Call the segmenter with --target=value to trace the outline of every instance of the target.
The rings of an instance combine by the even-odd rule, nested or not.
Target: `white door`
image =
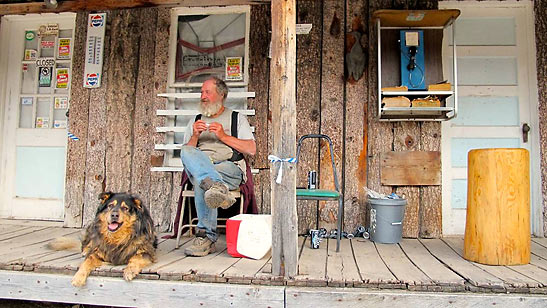
[[[539,145],[537,91],[535,60],[535,52],[532,2],[439,2],[439,8],[460,8],[461,14],[456,23],[456,35],[458,71],[458,94],[459,108],[457,118],[442,124],[443,208],[443,234],[464,234],[465,226],[467,195],[467,155],[469,150],[479,148],[525,148],[530,151],[531,203],[531,221],[533,234],[542,235],[542,224],[539,169]],[[451,76],[451,56],[451,35],[445,31],[443,58],[445,76]],[[523,125],[528,125],[531,129],[525,141],[522,131]]]
[[[75,14],[71,13],[62,14],[46,14],[30,16],[6,16],[2,18],[0,37],[0,107],[2,119],[1,133],[0,188],[0,217],[31,219],[62,220],[64,215],[64,190],[67,132],[66,128],[67,122],[66,114],[70,97],[71,68]]]

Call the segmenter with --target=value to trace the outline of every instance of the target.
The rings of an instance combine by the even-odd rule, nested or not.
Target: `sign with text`
[[[60,59],[70,59],[71,45],[71,39],[69,38],[60,38],[62,39],[58,39],[58,51],[57,58]]]
[[[44,24],[39,27],[38,32],[38,36],[42,36],[40,37],[52,35],[57,36],[59,32],[59,24],[55,24],[51,23],[49,24]]]
[[[101,81],[103,59],[105,30],[106,24],[106,13],[95,13],[89,14],[88,21],[88,26],[86,46],[86,50],[84,74],[84,88],[96,88],[100,87]]]
[[[300,34],[309,34],[312,28],[312,24],[296,24],[296,26],[295,31],[297,35]]]
[[[36,59],[36,63],[35,61],[37,67],[54,67],[56,63],[55,58],[49,57],[44,57]]]
[[[225,80],[230,81],[238,81],[243,80],[242,67],[242,57],[226,57],[226,63]]]
[[[69,77],[69,73],[68,68],[57,68],[56,71],[56,88],[60,89],[64,89],[68,88]]]

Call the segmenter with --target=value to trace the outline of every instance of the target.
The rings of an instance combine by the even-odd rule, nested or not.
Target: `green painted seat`
[[[296,191],[296,195],[297,199],[318,200],[324,200],[337,199],[340,197],[340,193],[337,191],[318,189],[297,189]]]
[[[334,158],[333,146],[332,141],[327,135],[319,134],[302,135],[298,141],[296,160],[298,162],[303,139],[304,140],[310,138],[321,139],[325,139],[328,141],[334,180],[335,190],[311,189],[296,189],[296,200],[327,200],[338,201],[337,230],[337,237],[336,252],[339,252],[343,218],[343,197],[338,180]],[[319,228],[319,219],[318,217],[316,228]],[[317,202],[317,207],[320,205]]]

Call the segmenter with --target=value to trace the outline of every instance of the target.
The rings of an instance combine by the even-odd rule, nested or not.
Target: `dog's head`
[[[106,229],[103,232],[110,234],[121,232],[127,235],[133,234],[138,236],[152,231],[153,225],[148,211],[143,205],[141,200],[136,196],[124,193],[118,193],[106,192],[99,195],[100,204],[97,210],[96,217]]]

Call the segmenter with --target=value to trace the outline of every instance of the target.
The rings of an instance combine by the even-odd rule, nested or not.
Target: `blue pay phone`
[[[400,57],[401,67],[401,84],[408,87],[409,90],[426,90],[425,79],[425,66],[424,53],[423,30],[400,30],[400,47],[401,53]]]

